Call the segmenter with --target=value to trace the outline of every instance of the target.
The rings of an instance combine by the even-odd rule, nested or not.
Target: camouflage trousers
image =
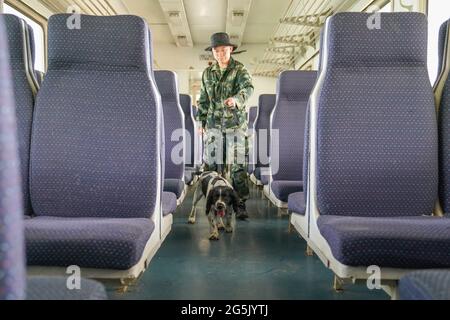
[[[225,132],[217,129],[207,129],[205,135],[205,170],[210,171],[215,171],[221,174],[229,173],[233,187],[239,195],[240,199],[246,201],[249,197],[249,188],[247,176],[247,167],[248,143],[246,138],[247,130],[241,129],[229,129]]]

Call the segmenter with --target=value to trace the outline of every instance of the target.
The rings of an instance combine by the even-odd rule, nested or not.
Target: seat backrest
[[[272,113],[271,124],[271,167],[277,167],[277,172],[273,172],[272,180],[288,180],[303,181],[303,163],[304,139],[307,109],[309,98],[317,77],[317,72],[313,71],[285,71],[280,74],[277,87],[277,98],[275,107]],[[279,133],[275,136],[275,130]]]
[[[310,114],[311,94],[307,106],[305,126],[304,140],[303,157],[303,188],[305,195],[304,200],[305,198],[305,208],[308,199],[309,167],[310,147],[309,143],[310,137],[310,120],[311,112]],[[323,54],[323,46],[324,28],[322,28],[320,33],[319,44],[319,56],[318,67],[317,75],[319,75],[321,71],[322,66]],[[316,81],[317,83],[317,76]]]
[[[23,20],[13,15],[5,14],[3,17],[5,22],[11,61],[11,65],[14,87],[14,93],[18,130],[19,152],[21,164],[21,176],[24,206],[24,211],[25,215],[32,215],[32,210],[30,202],[29,183],[30,145],[34,103],[34,94],[37,88],[33,88],[34,83],[29,72],[34,67],[29,64],[32,61],[27,56],[31,54],[25,41],[28,27]]]
[[[450,44],[449,40],[450,34],[450,20],[441,25],[439,36],[439,75],[434,87],[436,99],[439,110],[439,195],[441,207],[444,214],[450,215],[450,129],[450,83],[449,79],[450,63]]]
[[[256,133],[257,139],[257,167],[268,167],[268,163],[261,158],[261,153],[259,149],[264,141],[267,141],[267,146],[264,146],[266,150],[267,156],[270,150],[270,117],[273,110],[275,106],[276,100],[276,94],[262,94],[259,98],[258,115],[255,126]]]
[[[325,27],[323,61],[322,69],[311,99],[311,153],[310,198],[321,214],[355,216],[408,216],[431,215],[437,195],[437,125],[433,94],[427,71],[427,20],[425,15],[417,13],[381,13],[382,29],[368,29],[366,24],[371,14],[359,13],[339,13],[327,20]]]
[[[174,72],[165,70],[158,70],[154,72],[157,86],[161,95],[164,117],[165,143],[165,179],[176,179],[183,180],[184,178],[185,163],[184,156],[184,148],[177,153],[180,143],[184,143],[184,119],[183,111],[180,104],[177,81],[177,77]],[[182,133],[183,137],[179,138]]]
[[[149,55],[150,47],[147,23],[141,18],[133,16],[81,16],[82,29],[68,29],[66,22],[70,15],[53,15],[49,20],[49,65],[45,80],[36,101],[31,152],[31,198],[36,215],[71,217],[96,217],[127,218],[150,217],[159,207],[161,184],[159,117],[160,102],[156,87],[152,81]]]
[[[254,172],[256,163],[256,149],[255,128],[256,122],[258,115],[258,106],[254,106],[249,108],[248,115],[248,138],[247,136],[248,142],[248,152],[249,150],[248,159],[248,173],[251,174]]]
[[[190,95],[184,94],[180,94],[180,104],[182,108],[184,116],[185,133],[189,135],[184,136],[186,140],[185,161],[185,166],[194,166],[195,160],[195,140],[196,135],[194,119],[192,113],[192,99]]]
[[[248,128],[254,128],[255,123],[258,115],[258,107],[256,106],[254,106],[249,108],[248,117]]]
[[[16,120],[14,105],[13,83],[11,80],[11,72],[9,64],[8,45],[7,37],[4,27],[4,17],[0,16],[0,98],[1,106],[0,129],[0,239],[0,300],[13,300],[25,298],[25,269],[23,229],[23,211],[21,189]]]
[[[203,147],[204,149],[203,142],[203,137],[202,135],[198,133],[198,129],[202,126],[200,122],[196,120],[198,111],[198,108],[192,104],[191,108],[191,112],[193,119],[195,127],[195,136],[194,140],[196,145],[195,146],[195,150],[194,154],[195,160],[195,165],[196,167],[201,166],[203,159]]]

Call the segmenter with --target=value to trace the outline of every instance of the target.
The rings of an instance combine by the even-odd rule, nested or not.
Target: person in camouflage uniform
[[[216,171],[222,174],[228,169],[230,174],[233,186],[240,198],[239,211],[236,218],[243,220],[248,218],[245,202],[249,197],[249,189],[247,175],[246,153],[247,153],[246,137],[248,129],[246,104],[254,89],[251,76],[243,64],[233,59],[231,55],[237,46],[230,43],[228,33],[216,33],[211,38],[211,46],[205,50],[213,52],[216,62],[209,67],[203,72],[201,93],[198,103],[198,111],[197,120],[202,123],[202,127],[205,132],[205,170],[210,171]]]

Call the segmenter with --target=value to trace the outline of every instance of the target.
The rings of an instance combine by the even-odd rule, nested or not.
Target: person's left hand
[[[235,108],[236,106],[236,100],[233,98],[229,98],[224,101],[225,105],[229,107],[230,108]]]

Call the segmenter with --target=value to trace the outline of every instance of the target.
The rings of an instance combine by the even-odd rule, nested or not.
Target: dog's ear
[[[206,214],[207,216],[210,212],[213,205],[213,191],[212,191],[210,192],[209,193],[207,198],[206,209]]]

